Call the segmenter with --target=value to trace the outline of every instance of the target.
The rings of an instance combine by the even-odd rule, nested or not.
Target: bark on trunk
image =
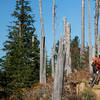
[[[95,47],[96,51],[95,55],[98,56],[98,41],[97,43],[98,39],[97,41],[98,37],[98,26],[99,14],[99,0],[96,0],[95,11]]]
[[[92,44],[91,51],[91,59],[93,60],[95,57],[95,48]],[[91,66],[91,72],[93,72],[93,68]]]
[[[67,45],[65,46],[67,46],[66,59],[67,72],[67,76],[72,72],[71,67],[71,56],[70,47],[70,43],[71,31],[71,27],[70,23],[67,23]]]
[[[52,72],[52,76],[54,79],[55,73],[55,52],[53,48],[52,51],[52,56],[51,60]]]
[[[63,86],[64,78],[63,80],[64,76],[63,78],[64,74],[64,68],[65,64],[64,66],[65,62],[65,58],[64,60],[65,56],[66,58],[64,50],[63,47],[64,49],[63,44],[63,38],[61,35],[59,45],[59,50],[57,58],[57,62],[56,67],[54,81],[54,87],[53,98],[51,99],[56,100],[61,100],[62,94]]]
[[[32,38],[32,48],[34,45],[35,37],[33,35]]]
[[[98,55],[100,55],[100,34],[98,37]]]
[[[44,26],[43,22],[42,11],[41,0],[39,0],[40,13],[41,26],[41,33],[43,37],[44,35]]]
[[[92,59],[94,59],[95,55],[95,48],[96,47],[92,46]]]
[[[67,31],[67,26],[66,17],[64,17],[64,38],[65,40],[63,41],[66,41],[66,37]]]
[[[55,52],[55,0],[53,0],[53,46]]]
[[[19,22],[19,37],[21,37],[22,33],[21,26],[21,22]]]
[[[40,83],[42,84],[46,83],[46,53],[45,42],[44,29],[43,19],[42,15],[42,11],[41,0],[39,0],[40,13],[41,25],[41,31],[40,44]]]
[[[85,2],[86,1],[82,0],[82,27],[81,40],[81,53],[85,52],[84,51],[85,44],[84,46],[85,39],[85,26],[84,28],[85,23],[84,18],[85,20]]]
[[[90,0],[88,0],[88,20],[89,32],[89,62],[90,72],[92,72],[92,68],[91,64],[92,58],[92,47],[91,34],[91,24],[90,11]]]
[[[45,49],[46,51],[45,46],[45,37],[42,37],[41,35],[40,46],[40,83],[42,84],[46,83],[46,52]]]
[[[51,61],[52,59],[51,65],[52,63],[52,76],[54,79],[55,67],[55,1],[53,0],[53,45],[52,54],[52,58]]]
[[[66,23],[66,18],[64,18],[64,50],[66,53],[66,58],[65,67],[66,75],[68,76],[71,72],[71,61],[70,48],[70,40],[71,28],[69,23]]]

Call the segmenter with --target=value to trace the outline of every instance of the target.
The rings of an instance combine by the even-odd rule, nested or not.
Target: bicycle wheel
[[[98,77],[99,76],[95,75],[95,79],[94,79],[92,83],[91,81],[90,87],[93,88],[93,87],[97,81]]]

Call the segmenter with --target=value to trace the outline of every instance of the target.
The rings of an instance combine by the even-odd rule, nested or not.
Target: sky
[[[63,25],[63,21],[64,17],[66,17],[68,22],[71,24],[71,39],[73,39],[76,35],[79,36],[80,41],[81,43],[81,0],[55,0],[56,8],[56,28],[55,37],[56,43],[59,38],[60,34],[64,35],[63,29],[64,31]],[[2,51],[4,41],[7,40],[8,31],[8,27],[7,26],[11,24],[8,22],[11,22],[13,18],[11,16],[15,8],[16,2],[16,0],[0,0],[0,57],[4,56],[5,54],[6,53]],[[51,50],[53,45],[53,31],[52,10],[52,6],[53,0],[41,0],[42,2],[42,10],[43,16],[44,28],[44,32],[46,39],[46,48],[48,56],[49,58],[51,54]],[[36,29],[35,34],[39,35],[38,36],[38,39],[40,39],[41,31],[40,15],[39,8],[39,4],[38,0],[27,0],[30,1],[30,5],[32,9],[32,15],[33,13],[35,17],[34,18],[35,22],[34,25]],[[94,22],[95,10],[95,2],[94,0],[90,0],[91,16],[91,23],[92,41],[93,45],[94,43],[94,38],[95,40],[94,33],[94,26],[95,20]],[[88,6],[87,1],[89,0],[85,0],[85,45],[87,45],[89,37],[88,26]]]

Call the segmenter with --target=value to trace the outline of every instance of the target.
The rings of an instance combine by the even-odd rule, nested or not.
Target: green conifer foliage
[[[72,66],[72,70],[80,68],[80,54],[79,41],[79,37],[77,36],[76,35],[72,41],[71,39],[71,52]]]
[[[12,25],[8,26],[9,28],[8,40],[4,42],[4,49],[2,50],[6,51],[6,55],[3,58],[2,66],[4,69],[6,73],[6,82],[5,91],[10,94],[14,94],[20,92],[20,89],[23,88],[30,88],[34,83],[38,82],[39,78],[39,68],[40,64],[39,57],[40,55],[39,50],[40,50],[39,46],[39,42],[36,35],[33,33],[35,32],[33,16],[31,14],[31,9],[28,0],[16,0],[16,7],[12,15],[12,16],[14,19],[14,21],[12,21]],[[35,36],[34,41],[32,44],[32,36]]]

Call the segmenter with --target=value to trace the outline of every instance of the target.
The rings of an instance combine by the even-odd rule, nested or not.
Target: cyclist
[[[95,57],[92,61],[91,63],[93,70],[92,74],[92,78],[89,83],[93,82],[95,78],[95,74],[98,73],[96,72],[100,70],[100,54],[99,57]]]

